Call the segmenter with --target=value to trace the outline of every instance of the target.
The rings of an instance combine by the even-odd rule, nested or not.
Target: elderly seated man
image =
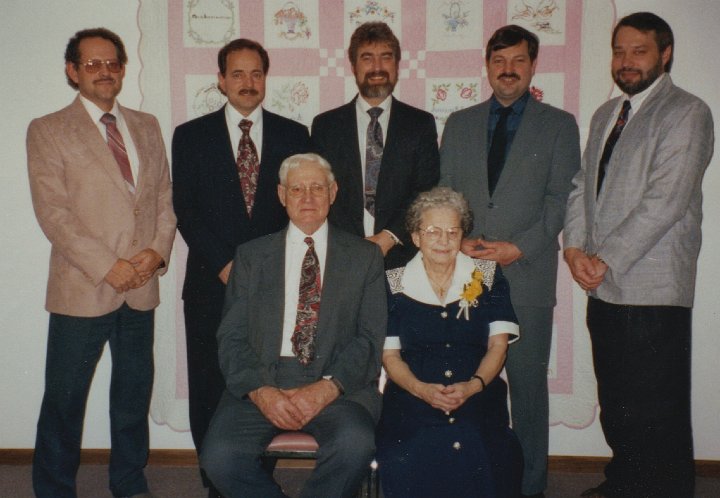
[[[375,451],[374,428],[380,412],[380,396],[377,385],[387,317],[382,253],[375,244],[328,225],[327,215],[338,189],[329,163],[317,154],[299,154],[288,158],[280,165],[278,195],[291,221],[285,230],[238,246],[226,294],[223,319],[217,333],[220,363],[227,386],[206,436],[200,463],[225,498],[245,497],[273,498],[286,496],[260,463],[260,456],[274,436],[286,430],[301,430],[315,437],[319,445],[317,465],[302,491],[302,497],[346,497],[356,493]]]

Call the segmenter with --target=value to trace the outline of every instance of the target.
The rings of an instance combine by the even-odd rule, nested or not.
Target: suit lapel
[[[521,172],[525,159],[528,145],[534,142],[535,138],[533,135],[537,129],[541,129],[542,125],[541,121],[542,109],[531,95],[526,104],[519,127],[516,132],[506,158],[504,166],[496,187],[495,192],[501,192],[510,185],[514,184],[514,177]]]
[[[121,173],[118,164],[108,146],[104,136],[102,136],[78,96],[71,106],[68,122],[68,126],[72,128],[86,145],[88,150],[96,157],[96,162],[108,175],[112,182],[129,202],[134,203],[133,195],[129,192]]]
[[[266,346],[263,351],[264,359],[267,364],[275,363],[280,355],[281,350],[282,334],[283,326],[285,299],[285,249],[287,228],[273,235],[267,252],[264,257],[259,275],[260,280],[258,289],[262,290],[256,298],[261,298],[260,303],[252,298],[251,302],[263,309],[265,336],[265,342]]]
[[[330,224],[328,235],[328,243],[324,277],[322,284],[321,304],[317,332],[317,354],[319,358],[328,358],[332,350],[333,340],[323,340],[333,334],[333,326],[337,326],[338,318],[337,314],[341,307],[338,297],[337,289],[341,289],[345,283],[344,272],[352,270],[346,266],[352,261],[352,254],[348,254],[348,249],[334,234],[335,228]]]
[[[363,190],[364,180],[362,172],[361,154],[365,154],[365,150],[360,150],[357,126],[356,99],[360,97],[356,96],[346,107],[344,111],[346,115],[342,121],[348,124],[340,132],[341,149],[348,151],[348,167],[349,185],[354,187],[348,190],[347,186],[343,186],[348,194],[351,198],[349,204],[353,206],[364,206],[364,194]]]

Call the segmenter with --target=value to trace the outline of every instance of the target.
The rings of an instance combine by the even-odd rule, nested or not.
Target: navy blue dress
[[[519,496],[522,472],[522,454],[517,438],[509,427],[506,383],[497,376],[485,390],[469,398],[458,410],[447,415],[406,391],[389,380],[384,391],[382,413],[377,432],[377,458],[381,484],[386,498],[465,498],[507,498]],[[468,380],[476,371],[487,349],[490,322],[496,321],[517,322],[510,300],[508,283],[497,268],[491,290],[484,285],[477,307],[469,308],[469,320],[460,312],[459,299],[442,307],[413,299],[401,290],[390,294],[388,336],[399,336],[401,343],[401,356],[418,379],[424,382],[447,385]]]

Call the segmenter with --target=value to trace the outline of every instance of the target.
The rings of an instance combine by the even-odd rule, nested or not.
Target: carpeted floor
[[[191,467],[149,466],[146,471],[150,487],[158,498],[207,498],[207,491],[203,489],[196,469]],[[563,498],[578,497],[582,491],[599,483],[603,477],[599,474],[550,472],[549,485],[545,495],[549,498]],[[19,466],[0,465],[0,498],[33,498],[30,466]],[[78,475],[78,498],[113,498],[107,488],[107,468],[103,465],[82,465]],[[275,474],[276,478],[290,496],[296,496],[310,469],[278,468]],[[698,478],[696,498],[720,498],[720,479],[708,478]]]

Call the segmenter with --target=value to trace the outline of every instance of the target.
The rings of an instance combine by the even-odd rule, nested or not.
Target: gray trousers
[[[552,336],[553,307],[514,306],[520,328],[520,339],[509,346],[506,368],[510,393],[512,426],[520,441],[523,450],[524,466],[522,493],[528,495],[543,492],[547,486],[547,466],[549,431],[549,408],[547,374]]]
[[[249,399],[239,399],[225,390],[206,435],[201,455],[201,464],[215,486],[225,498],[280,498],[286,496],[261,463],[260,456],[274,436],[283,431],[270,423]],[[358,490],[375,452],[374,432],[375,424],[369,412],[360,404],[340,398],[328,406],[302,429],[317,440],[319,447],[316,466],[302,490],[301,497],[308,498],[352,497]],[[278,385],[283,388],[297,387],[318,380],[294,359],[288,360],[282,359],[278,371]]]

